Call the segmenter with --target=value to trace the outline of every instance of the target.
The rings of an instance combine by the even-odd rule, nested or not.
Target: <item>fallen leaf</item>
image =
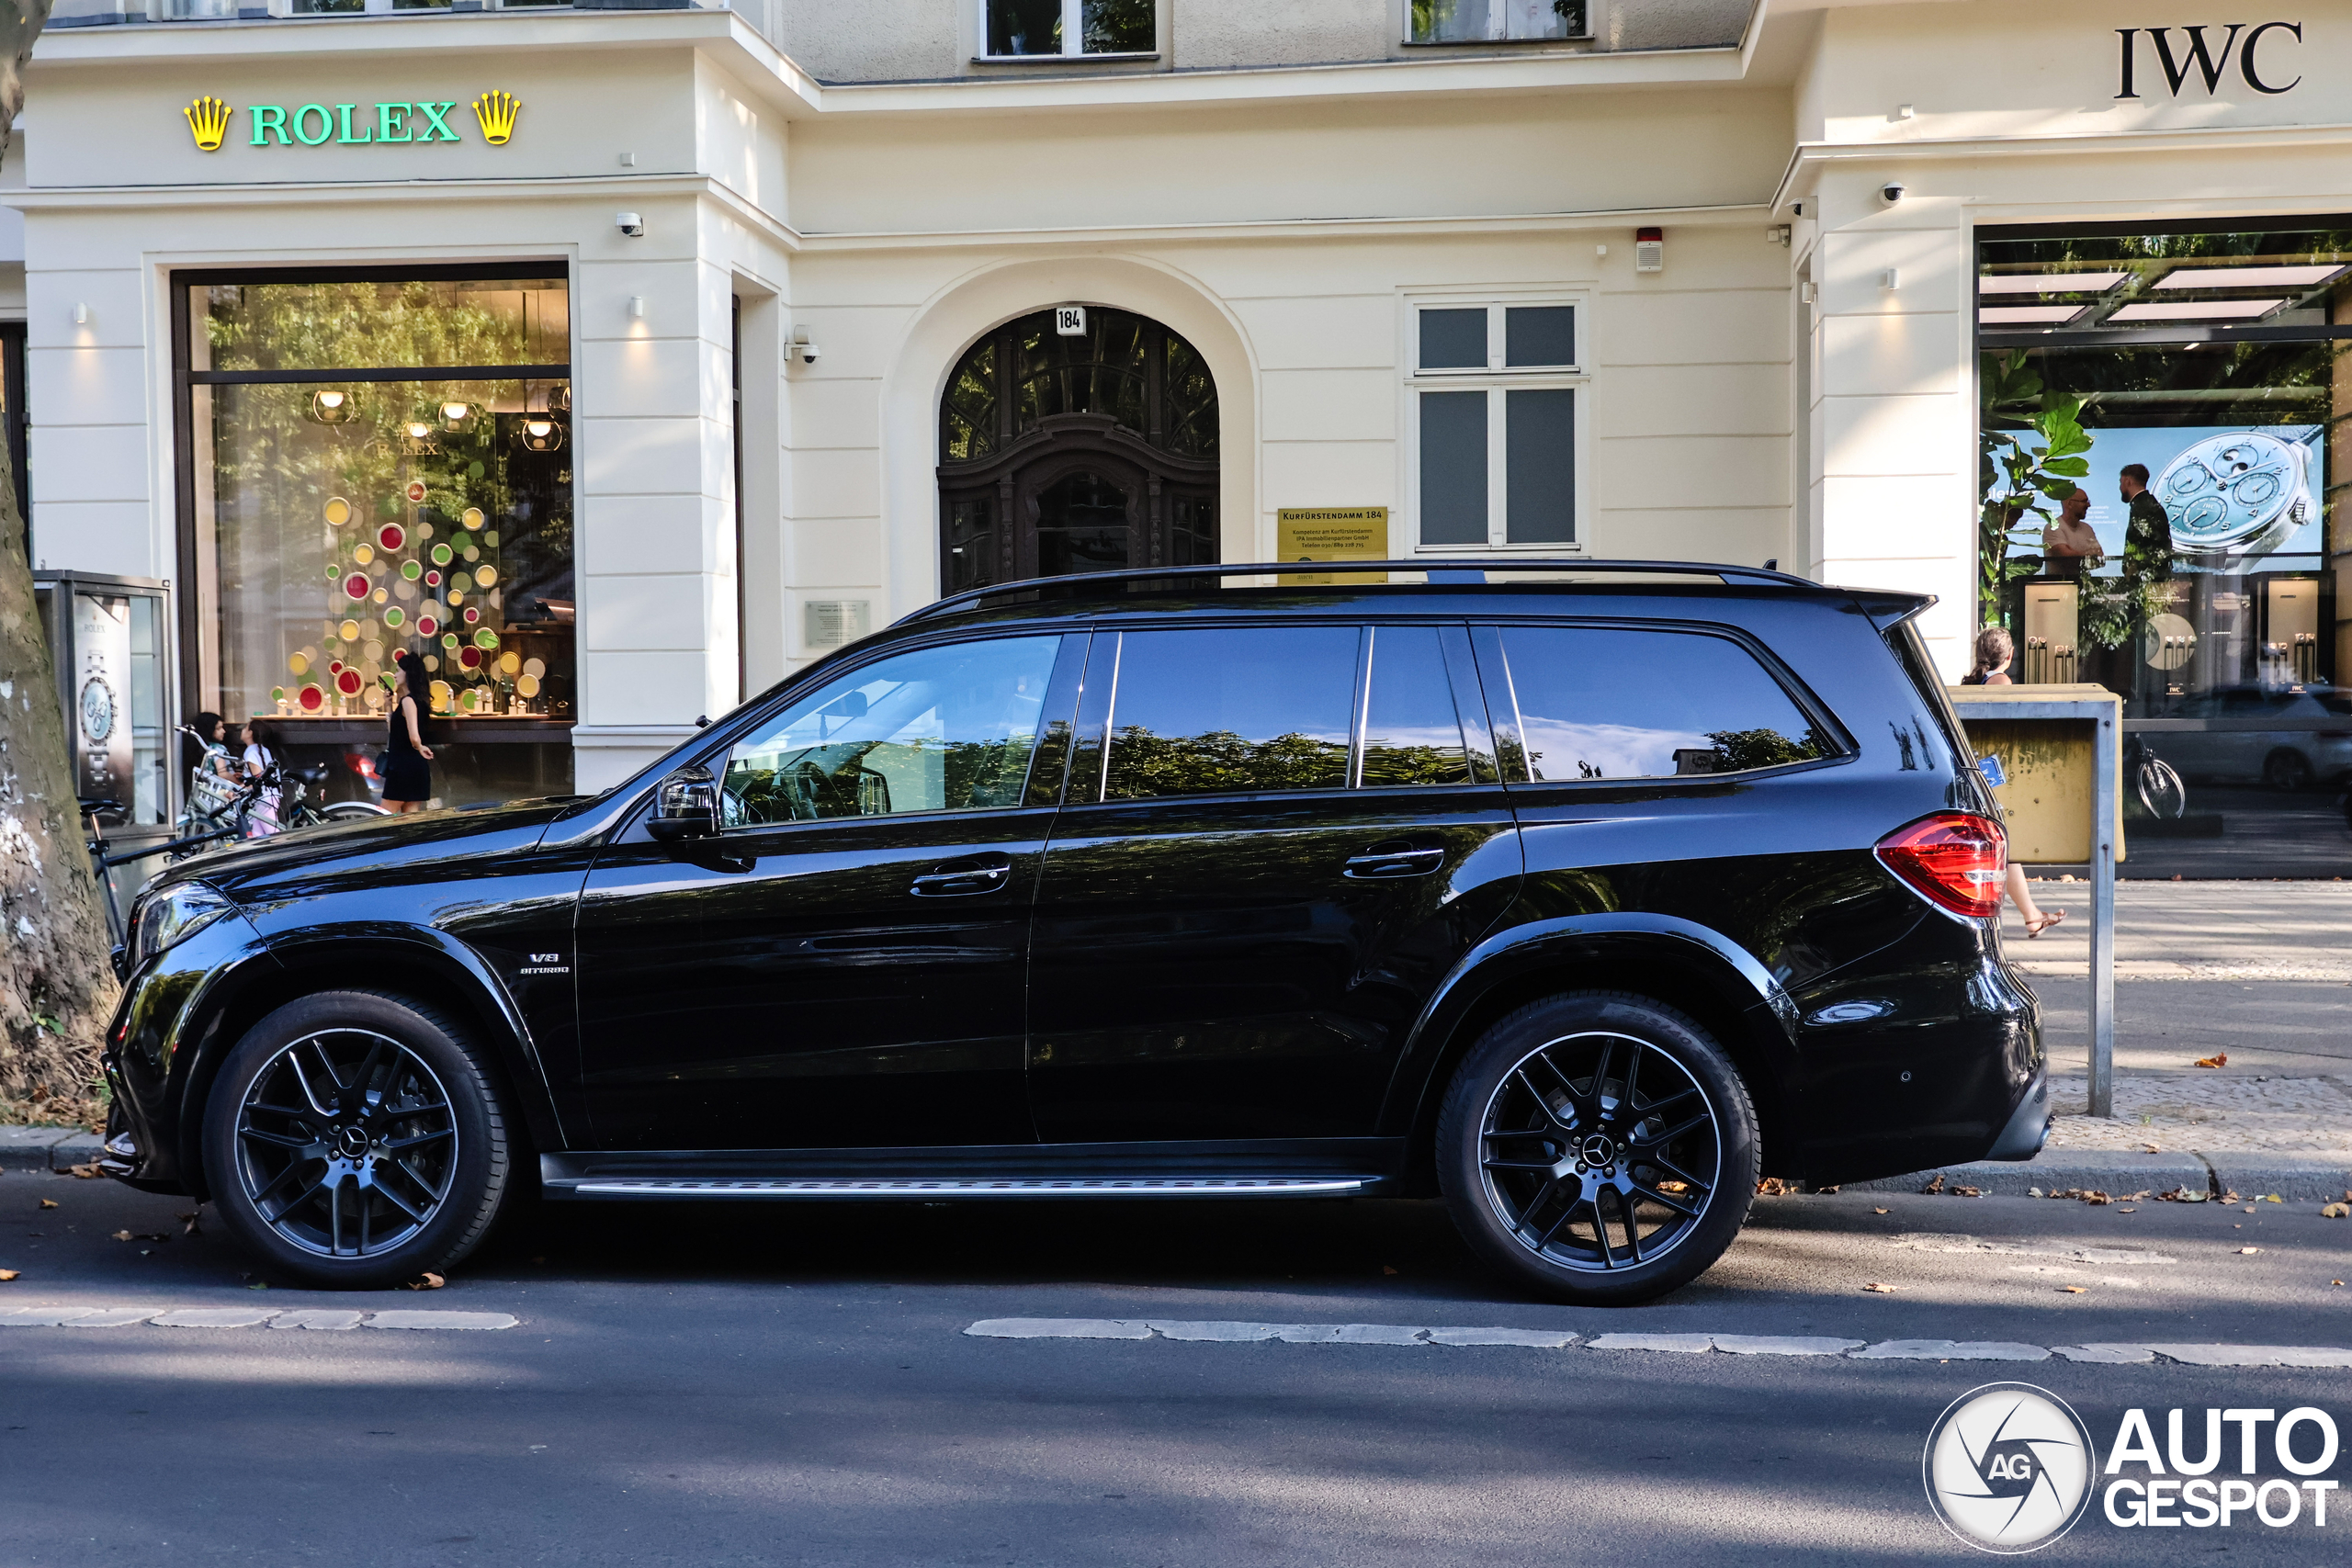
[[[1973,1186],[1956,1185],[1949,1190],[1948,1195],[1968,1198],[1983,1197],[1982,1190]]]
[[[2118,1213],[2131,1213],[2138,1212],[2135,1208],[2130,1207],[2119,1207]]]
[[[2242,1201],[2240,1195],[2233,1190],[2224,1190],[2220,1201],[2228,1204],[2236,1204]]]
[[[1795,1195],[1799,1190],[1796,1186],[1781,1178],[1765,1178],[1758,1183],[1756,1190],[1758,1196],[1772,1196]]]
[[[2283,1201],[2279,1195],[2274,1193],[2262,1196],[2259,1201],[2281,1204]]]
[[[2086,1288],[2074,1285],[2069,1285],[2058,1288],[2062,1293],[2086,1293]]]
[[[184,1225],[184,1235],[193,1235],[202,1234],[200,1226],[201,1213],[200,1207],[196,1211],[177,1216]]]
[[[2237,1249],[2239,1256],[2249,1256],[2258,1254],[2262,1249],[2258,1247],[2245,1247]]]
[[[39,1208],[45,1210],[51,1210],[59,1208],[59,1204],[56,1201],[44,1199],[39,1201]]]
[[[247,1284],[246,1289],[259,1291],[270,1289],[268,1282],[263,1281]]]
[[[2151,1143],[2143,1143],[2142,1146],[2144,1152],[2154,1154],[2163,1152],[2157,1144]]]
[[[134,1239],[133,1234],[126,1229],[112,1233],[111,1238],[119,1242],[128,1242]]]
[[[1872,1213],[1883,1215],[1886,1214],[1891,1211],[1883,1207],[1873,1207]]]
[[[13,1281],[19,1278],[19,1271],[9,1269],[0,1269],[0,1282],[6,1282]]]
[[[445,1287],[446,1281],[445,1277],[435,1272],[427,1271],[415,1280],[407,1283],[403,1288],[413,1291],[435,1290]]]
[[[96,1179],[106,1174],[94,1163],[84,1165],[76,1165],[69,1168],[69,1173],[74,1178],[85,1179]]]
[[[1841,1190],[1839,1186],[1833,1185],[1819,1188],[1815,1190],[1817,1195],[1838,1195]]]
[[[1934,1194],[1939,1193],[1943,1190],[1945,1178],[1942,1174],[1939,1174],[1928,1185],[1920,1190],[1923,1195]]]
[[[1894,1293],[1897,1289],[1894,1285],[1879,1282],[1865,1283],[1864,1292],[1877,1293]]]
[[[2217,1054],[2211,1057],[2197,1060],[2193,1066],[2199,1068],[2218,1069],[2226,1066],[2227,1056],[2225,1052]]]
[[[2189,1189],[2184,1186],[2168,1192],[2157,1194],[2158,1201],[2166,1201],[2200,1203],[2209,1201],[2209,1192]]]
[[[1391,1266],[1384,1265],[1381,1269],[1384,1276],[1398,1276],[1399,1270]]]
[[[2340,1219],[2352,1215],[2352,1206],[2340,1202],[2324,1205],[2319,1212],[2323,1217]]]

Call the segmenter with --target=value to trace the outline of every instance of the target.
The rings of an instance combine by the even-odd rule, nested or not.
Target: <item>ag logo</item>
[[[2031,1384],[2007,1382],[1984,1385],[1963,1395],[1942,1413],[1928,1438],[1922,1468],[1928,1498],[1941,1522],[1965,1543],[1997,1554],[2032,1552],[2062,1536],[2082,1517],[2090,1504],[2097,1460],[2087,1427],[2063,1400]]]

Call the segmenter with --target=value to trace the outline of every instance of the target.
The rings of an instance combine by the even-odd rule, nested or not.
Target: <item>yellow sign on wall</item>
[[[1388,509],[1385,507],[1351,508],[1286,508],[1278,510],[1277,558],[1283,561],[1336,561],[1385,559],[1388,554]],[[1331,574],[1286,574],[1279,580],[1284,585],[1313,585],[1333,581]]]

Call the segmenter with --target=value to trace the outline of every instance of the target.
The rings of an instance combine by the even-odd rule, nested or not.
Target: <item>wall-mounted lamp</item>
[[[469,428],[478,412],[473,404],[462,400],[447,400],[439,404],[438,411],[443,429],[449,432],[460,432]]]
[[[1892,291],[1900,289],[1901,285],[1901,276],[1899,268],[1889,267],[1883,271],[1880,280],[1882,288]]]
[[[311,420],[322,424],[338,425],[349,423],[356,417],[357,411],[356,402],[348,393],[340,390],[322,389],[313,392],[309,401],[309,414]]]
[[[820,357],[820,350],[812,339],[808,327],[797,325],[793,328],[789,355],[799,358],[804,364],[813,365]]]
[[[1653,227],[1637,230],[1634,250],[1635,262],[1634,270],[1638,273],[1660,273],[1663,269],[1663,237],[1662,229]]]
[[[628,301],[628,314],[632,319],[642,320],[645,316],[645,301],[642,296],[630,296]]]
[[[90,324],[94,315],[92,309],[85,303],[77,302],[72,309],[72,322],[78,326]]]

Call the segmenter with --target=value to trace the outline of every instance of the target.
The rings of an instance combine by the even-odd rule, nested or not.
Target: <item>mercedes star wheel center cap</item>
[[[334,1145],[337,1153],[346,1158],[356,1160],[368,1153],[371,1141],[366,1130],[356,1125],[345,1125],[336,1131]]]
[[[1614,1162],[1616,1151],[1613,1140],[1604,1134],[1594,1134],[1585,1138],[1579,1146],[1579,1157],[1589,1166],[1607,1166]]]

